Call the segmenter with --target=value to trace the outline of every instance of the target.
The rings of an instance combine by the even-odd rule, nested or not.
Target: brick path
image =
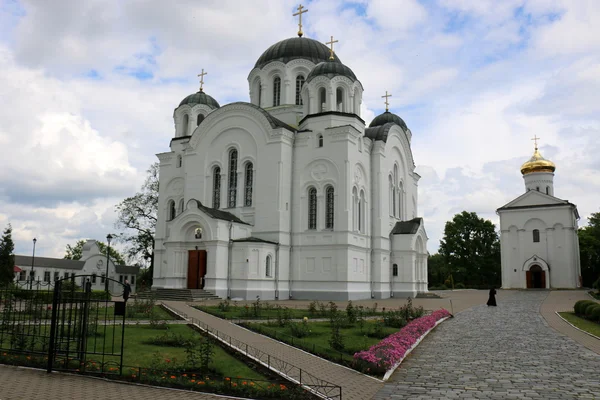
[[[500,291],[497,308],[480,305],[464,311],[437,327],[405,361],[382,390],[376,395],[375,399],[471,399],[475,398],[496,399],[600,399],[600,356],[570,338],[550,328],[561,324],[551,319],[549,325],[540,314],[540,306],[544,315],[550,317],[556,307],[569,309],[571,304],[565,302],[579,297],[582,292],[514,291]]]
[[[383,385],[380,381],[352,370],[325,360],[277,341],[252,332],[226,321],[195,309],[182,302],[162,301],[169,307],[179,312],[184,313],[205,323],[211,327],[245,343],[304,370],[319,378],[342,387],[342,399],[347,400],[363,400],[372,398]]]
[[[110,381],[60,373],[48,374],[44,371],[10,366],[0,365],[0,400],[81,400],[104,400],[108,399],[147,400],[151,399],[172,400],[222,400],[231,398],[221,396],[197,393],[189,391],[174,390],[138,385],[119,383]]]

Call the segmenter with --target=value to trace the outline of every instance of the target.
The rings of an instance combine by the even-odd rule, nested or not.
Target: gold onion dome
[[[533,156],[526,162],[521,166],[521,173],[524,175],[532,173],[541,172],[554,172],[556,168],[555,164],[551,161],[544,158],[540,153],[536,146]]]

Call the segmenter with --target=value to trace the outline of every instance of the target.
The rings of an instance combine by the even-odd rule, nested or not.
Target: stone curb
[[[577,330],[594,338],[600,340],[600,337],[597,336],[579,328],[574,325],[561,316],[558,311],[555,311],[555,314],[562,320]]]

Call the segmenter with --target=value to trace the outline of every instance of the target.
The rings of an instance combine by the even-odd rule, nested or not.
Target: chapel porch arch
[[[550,268],[546,261],[536,255],[535,255],[524,262],[522,269],[525,273],[525,287],[528,289],[543,289],[550,288]]]

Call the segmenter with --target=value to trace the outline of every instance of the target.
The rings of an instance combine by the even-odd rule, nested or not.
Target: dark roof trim
[[[418,217],[408,221],[401,221],[397,222],[391,232],[393,235],[402,234],[416,234],[418,230],[422,223],[422,217]]]
[[[117,274],[135,274],[135,275],[139,274],[140,268],[139,266],[115,265],[115,270]]]
[[[171,145],[172,143],[172,142],[177,141],[188,139],[192,138],[191,137],[191,135],[185,135],[187,136],[183,136],[172,138],[171,140]]]
[[[246,102],[234,102],[222,107],[222,109],[230,105],[245,105],[255,109],[259,111],[266,117],[270,124],[272,128],[282,128],[286,129],[291,132],[296,132],[296,129],[280,120],[274,117],[268,112],[262,108],[254,104]]]
[[[365,136],[372,140],[377,140],[387,142],[388,135],[390,130],[393,126],[397,126],[398,125],[392,122],[385,123],[387,124],[366,128],[365,131]]]
[[[74,269],[82,270],[86,261],[66,259],[57,258],[39,257],[35,257],[34,265],[34,269],[38,267],[65,269]],[[15,265],[22,266],[32,266],[32,256],[15,255]]]
[[[299,123],[300,126],[306,119],[329,115],[334,115],[346,117],[353,117],[364,124],[365,122],[364,120],[357,115],[353,113],[347,113],[336,111],[328,111],[324,112],[315,114],[310,114],[304,117]]]
[[[235,215],[228,212],[217,209],[207,207],[203,205],[200,201],[196,200],[199,209],[201,210],[211,217],[217,219],[234,222],[246,225],[251,225],[236,217]]]
[[[567,201],[565,203],[559,204],[549,204],[533,205],[515,206],[511,206],[507,207],[505,206],[497,209],[497,211],[514,210],[522,209],[543,208],[562,207],[566,206],[568,207],[572,207],[576,209],[576,205]]]
[[[278,245],[279,243],[262,239],[261,238],[253,237],[246,237],[248,238],[235,239],[231,241],[234,242],[251,242],[262,243]]]

